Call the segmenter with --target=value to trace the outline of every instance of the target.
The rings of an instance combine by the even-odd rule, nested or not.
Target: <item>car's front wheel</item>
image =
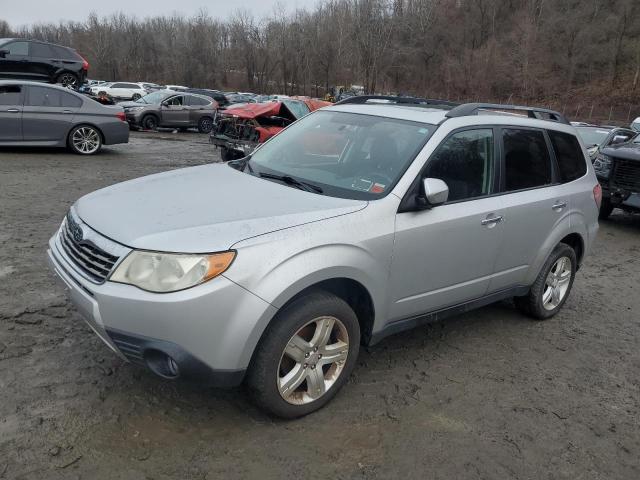
[[[347,380],[356,363],[360,345],[360,330],[357,317],[349,305],[339,297],[323,291],[317,291],[301,297],[282,309],[267,330],[255,353],[247,377],[247,384],[256,403],[270,413],[283,418],[294,418],[308,414],[320,408],[330,401]]]
[[[137,93],[134,93],[132,96],[132,100],[135,101],[139,100],[142,97],[141,94]]]
[[[100,132],[94,127],[87,125],[82,125],[74,128],[71,131],[68,138],[68,145],[75,153],[83,155],[91,155],[96,153],[102,148],[102,137]]]
[[[142,119],[140,123],[143,129],[148,130],[156,130],[158,126],[158,120],[156,116],[152,115],[148,114],[150,115],[145,115]]]
[[[543,320],[554,316],[563,306],[571,290],[577,268],[577,258],[574,249],[565,243],[560,243],[554,249],[542,268],[536,280],[530,289],[528,295],[514,298],[517,308],[527,315],[539,320]]]

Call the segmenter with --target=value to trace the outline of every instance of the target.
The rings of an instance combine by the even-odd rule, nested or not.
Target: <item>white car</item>
[[[182,92],[188,90],[189,87],[177,85],[165,85],[165,89]]]
[[[125,82],[112,82],[96,86],[92,86],[90,90],[93,95],[98,95],[104,93],[116,99],[133,100],[137,100],[148,93],[141,84]]]

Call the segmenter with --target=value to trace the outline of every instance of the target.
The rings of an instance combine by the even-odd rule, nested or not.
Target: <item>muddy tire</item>
[[[262,409],[273,415],[284,418],[294,418],[306,415],[321,408],[333,398],[348,379],[357,362],[360,340],[360,330],[358,320],[353,310],[343,299],[324,291],[315,291],[294,301],[279,312],[267,329],[256,350],[247,375],[246,384],[253,401]]]
[[[608,219],[612,212],[614,208],[614,207],[609,199],[603,199],[599,210],[599,214],[598,216],[599,220],[604,220]]]
[[[570,293],[577,268],[577,258],[574,250],[568,245],[560,243],[555,248],[548,258],[531,288],[527,296],[514,298],[515,305],[524,314],[538,320],[543,320],[553,317],[563,306]]]
[[[151,114],[146,114],[141,120],[140,124],[143,130],[156,130],[158,127],[158,120],[156,116]]]

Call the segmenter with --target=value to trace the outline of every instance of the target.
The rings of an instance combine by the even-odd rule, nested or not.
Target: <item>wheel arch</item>
[[[66,143],[68,147],[70,145],[71,135],[72,131],[78,127],[87,126],[91,127],[96,129],[100,135],[102,145],[105,145],[105,137],[104,133],[100,127],[95,124],[91,122],[80,122],[82,123],[73,124],[69,129],[66,134]]]

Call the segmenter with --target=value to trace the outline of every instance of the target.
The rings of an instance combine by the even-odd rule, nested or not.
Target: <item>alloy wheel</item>
[[[547,310],[555,310],[567,294],[572,275],[572,265],[571,260],[567,257],[560,257],[554,264],[548,274],[545,283],[542,299],[543,307]]]
[[[212,129],[213,128],[213,124],[211,120],[207,118],[203,118],[200,122],[200,130],[205,133],[209,133]]]
[[[339,319],[331,316],[322,316],[311,321],[297,331],[287,343],[281,358],[278,370],[277,380],[278,390],[282,398],[290,404],[300,405],[307,404],[316,400],[325,394],[342,374],[347,358],[349,350],[349,339],[347,329]]]
[[[75,88],[77,81],[76,77],[71,74],[67,73],[60,76],[59,83],[63,86],[67,88],[71,87]]]
[[[90,127],[81,127],[74,131],[71,140],[76,150],[83,154],[91,154],[96,152],[100,146],[100,135],[96,130]]]

